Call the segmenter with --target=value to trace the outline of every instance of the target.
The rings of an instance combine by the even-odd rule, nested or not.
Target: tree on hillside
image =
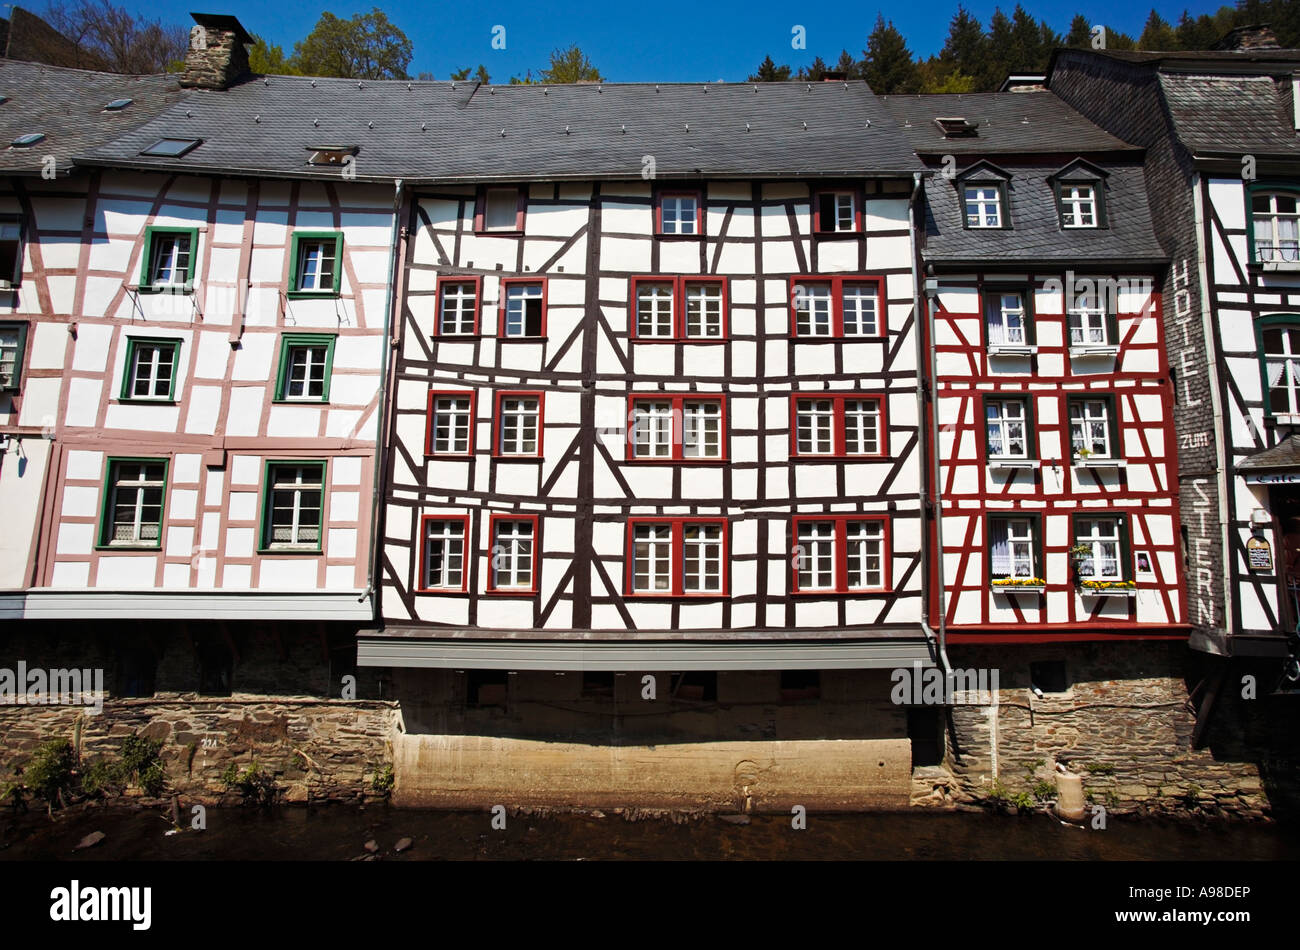
[[[586,81],[601,81],[603,77],[577,45],[572,45],[566,49],[552,51],[549,65],[541,71],[538,81],[545,83],[572,83]]]
[[[761,64],[756,74],[749,75],[748,82],[773,82],[786,81],[791,78],[791,67],[787,65],[777,66],[768,54]]]
[[[892,21],[887,23],[879,13],[875,27],[868,38],[867,48],[864,52],[865,61],[864,76],[871,90],[879,94],[918,92],[921,84],[918,68],[901,33],[893,26]]]
[[[296,44],[290,64],[303,75],[340,77],[358,79],[409,79],[406,69],[412,59],[412,42],[377,7],[368,14],[357,14],[347,21],[327,12],[323,13],[311,33]]]
[[[1175,50],[1179,48],[1179,42],[1174,30],[1153,8],[1150,13],[1137,43],[1139,49],[1154,51],[1164,51]]]
[[[1040,23],[1017,3],[1011,19],[1010,47],[1006,58],[1008,72],[1025,73],[1036,73],[1045,70],[1053,48],[1059,44],[1059,36],[1044,24]]]
[[[939,60],[946,65],[972,76],[986,54],[987,39],[980,21],[960,4],[950,22],[948,35],[943,48],[938,55]]]
[[[52,0],[42,17],[87,55],[88,65],[120,73],[157,73],[181,69],[188,47],[188,33],[183,27],[163,25],[159,20],[146,20],[107,0]]]
[[[270,43],[260,36],[254,35],[252,44],[248,46],[250,72],[260,75],[292,75],[296,73],[281,47]]]

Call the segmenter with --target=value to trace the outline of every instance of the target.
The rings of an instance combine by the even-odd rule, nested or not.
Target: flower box
[[[1041,578],[1006,578],[1004,579],[997,579],[990,582],[990,590],[996,593],[1041,593],[1045,591],[1046,581]]]
[[[1086,456],[1075,456],[1072,461],[1073,467],[1080,468],[1103,469],[1118,469],[1127,467],[1127,460],[1106,457]]]
[[[1037,352],[1037,346],[1028,344],[1005,343],[1001,344],[989,344],[987,351],[990,357],[1020,357],[1031,356]]]
[[[1026,470],[1038,469],[1041,464],[1040,460],[1019,458],[1003,458],[991,457],[988,461],[988,468],[993,469]]]
[[[1117,345],[1093,344],[1078,344],[1069,346],[1069,353],[1072,358],[1112,358],[1117,356],[1119,348]]]
[[[1118,596],[1131,597],[1136,596],[1137,591],[1133,581],[1095,581],[1079,580],[1078,585],[1078,592],[1085,596]]]

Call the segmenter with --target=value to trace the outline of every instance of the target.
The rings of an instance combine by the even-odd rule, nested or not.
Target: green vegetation
[[[222,774],[222,781],[229,788],[239,791],[245,804],[253,804],[268,805],[273,803],[278,791],[275,781],[274,775],[262,769],[257,762],[253,760],[247,768],[241,771],[235,763],[230,763]]]
[[[383,795],[390,795],[395,785],[395,779],[393,769],[391,765],[384,765],[382,768],[376,771],[372,780],[372,789],[377,793]]]

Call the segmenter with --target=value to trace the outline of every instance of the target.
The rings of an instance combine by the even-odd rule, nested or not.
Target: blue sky
[[[169,22],[190,24],[189,9],[237,15],[246,28],[291,52],[292,44],[310,31],[323,9],[345,18],[379,5],[413,42],[412,75],[425,70],[444,80],[452,69],[484,63],[497,82],[545,65],[552,49],[577,43],[610,81],[743,81],[769,52],[778,63],[805,64],[817,54],[832,62],[844,47],[859,58],[879,9],[904,34],[913,52],[926,56],[941,48],[956,0],[845,4],[753,2],[712,4],[698,0],[624,0],[620,3],[568,0],[430,4],[407,0],[322,6],[312,0],[278,0],[273,9],[253,0],[209,0],[196,6],[192,0],[159,0],[149,6],[118,0],[129,8]],[[1185,8],[1194,15],[1216,11],[1222,0],[1132,3],[1121,0],[1029,0],[1023,4],[1029,12],[1064,33],[1075,12],[1136,37],[1153,7],[1173,23]],[[965,4],[985,25],[998,3],[972,2]],[[806,27],[807,50],[790,47],[794,25]],[[495,25],[505,26],[506,50],[490,47]],[[1009,15],[1016,3],[1000,4]]]

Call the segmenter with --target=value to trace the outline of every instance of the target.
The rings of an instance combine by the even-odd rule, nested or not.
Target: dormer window
[[[991,228],[1000,228],[1004,227],[1003,190],[1002,184],[995,182],[969,183],[963,186],[963,199],[966,227],[974,229]]]
[[[1061,224],[1063,228],[1096,228],[1099,224],[1096,187],[1090,184],[1072,184],[1062,183],[1060,192]]]
[[[308,164],[316,166],[342,166],[348,164],[348,159],[355,156],[360,149],[356,146],[330,145],[307,146],[309,154]]]

